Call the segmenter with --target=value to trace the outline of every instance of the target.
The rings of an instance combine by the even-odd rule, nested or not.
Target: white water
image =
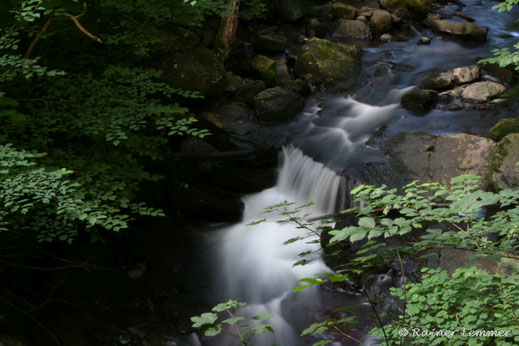
[[[348,188],[345,179],[323,164],[315,161],[290,144],[282,149],[277,185],[273,187],[243,198],[245,207],[242,221],[217,233],[217,249],[214,255],[215,273],[214,296],[219,302],[231,299],[246,302],[250,305],[238,312],[248,317],[259,312],[274,311],[276,316],[267,322],[273,325],[276,333],[256,337],[254,345],[268,345],[277,344],[286,346],[311,344],[317,340],[304,340],[298,336],[302,328],[314,322],[327,318],[320,290],[316,287],[295,293],[291,291],[300,284],[298,280],[317,276],[330,271],[318,253],[311,255],[312,262],[303,266],[292,266],[301,258],[298,254],[309,251],[320,251],[319,237],[299,228],[292,222],[275,222],[287,218],[277,212],[264,213],[265,209],[286,201],[301,205],[311,202],[316,203],[303,211],[314,216],[327,214],[348,206],[343,205]],[[313,106],[310,112],[302,113],[300,119],[307,122],[306,145],[330,148],[331,160],[339,160],[362,146],[375,129],[391,119],[396,104],[381,106],[370,106],[348,97],[334,100],[332,105]],[[332,107],[337,110],[333,116],[323,116],[318,113],[325,107]],[[207,343],[217,345],[230,345],[233,341],[223,338]],[[282,244],[289,239],[307,235],[306,239],[287,245]],[[265,218],[269,221],[252,226],[248,224]],[[397,97],[402,92],[394,92],[390,97],[393,102]]]

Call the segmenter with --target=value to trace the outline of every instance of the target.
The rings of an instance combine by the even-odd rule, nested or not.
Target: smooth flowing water
[[[285,218],[277,211],[265,214],[265,209],[286,201],[301,205],[311,201],[316,203],[306,210],[314,215],[328,214],[346,206],[348,193],[354,184],[337,173],[366,159],[370,155],[364,144],[377,128],[387,124],[387,133],[425,131],[433,134],[459,132],[466,130],[478,133],[486,129],[506,112],[472,111],[445,112],[437,109],[425,117],[414,117],[398,106],[401,96],[432,70],[472,64],[477,56],[486,56],[491,48],[510,44],[517,35],[511,15],[506,15],[497,22],[488,15],[492,2],[477,2],[474,6],[470,5],[463,11],[476,19],[476,23],[490,27],[488,44],[470,47],[462,46],[458,42],[434,40],[431,46],[418,46],[410,42],[394,42],[381,47],[367,48],[362,83],[353,95],[320,95],[312,96],[299,116],[286,130],[292,134],[291,143],[282,149],[277,184],[273,187],[243,198],[245,206],[243,220],[239,223],[222,229],[214,234],[211,240],[215,249],[211,254],[214,267],[213,294],[215,301],[238,300],[250,304],[239,312],[247,317],[259,312],[273,311],[276,315],[269,322],[275,329],[275,334],[263,335],[255,339],[255,345],[311,345],[316,339],[299,337],[300,331],[312,323],[328,317],[327,313],[335,307],[364,299],[356,292],[329,293],[317,288],[312,288],[296,293],[292,292],[302,278],[315,277],[330,270],[319,255],[319,236],[310,234],[304,241],[283,245],[287,240],[306,234],[296,224],[289,222],[276,222]],[[352,330],[354,336],[369,344],[367,332],[375,324],[372,322]],[[300,258],[299,253],[314,251],[312,262],[304,266],[293,266]],[[223,338],[203,340],[206,345],[232,345],[232,339]],[[412,66],[412,71],[395,71],[388,62]],[[265,218],[269,221],[252,226],[248,224]],[[447,7],[443,11],[453,12],[459,9]],[[339,344],[347,345],[346,339]]]

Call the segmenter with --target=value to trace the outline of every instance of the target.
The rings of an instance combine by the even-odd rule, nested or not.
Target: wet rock
[[[313,36],[321,38],[325,38],[327,30],[326,26],[321,23],[318,19],[314,18],[308,22],[306,29],[306,32],[307,36],[313,37]]]
[[[389,12],[384,10],[379,9],[374,11],[370,21],[370,27],[372,32],[376,34],[380,34],[389,32],[392,28],[393,21],[392,16]]]
[[[333,18],[349,19],[353,19],[356,17],[357,11],[355,7],[339,2],[332,2],[330,11]]]
[[[421,39],[420,37],[419,44],[426,45],[430,44],[432,40],[432,38],[426,37],[422,37]]]
[[[514,133],[519,133],[519,117],[514,118],[508,118],[499,120],[496,125],[491,128],[489,132],[490,137],[495,140],[499,140],[509,134]]]
[[[256,125],[253,120],[253,113],[243,105],[231,103],[221,107],[217,110],[212,112],[204,112],[200,114],[200,117],[216,128],[235,135],[242,136],[246,135],[256,130]]]
[[[450,71],[455,84],[462,84],[471,82],[479,78],[480,76],[480,69],[478,65],[469,65],[471,66],[458,67],[451,70]]]
[[[272,53],[276,53],[283,52],[287,45],[287,38],[282,35],[268,35],[258,35],[256,39],[256,48],[259,50]]]
[[[480,82],[474,83],[465,87],[461,95],[463,99],[468,100],[479,102],[487,101],[499,95],[507,89],[501,84],[488,81]]]
[[[265,56],[261,55],[258,55],[253,58],[251,62],[251,66],[252,70],[258,79],[263,80],[266,84],[271,84],[275,81],[276,77],[275,67],[276,65],[276,61]]]
[[[292,80],[292,78],[287,65],[287,60],[286,56],[282,55],[284,56],[277,57],[275,61],[276,61],[275,69],[276,75],[276,83],[280,84],[288,81]]]
[[[384,8],[394,13],[405,13],[401,10],[407,10],[411,16],[417,19],[425,17],[430,10],[431,6],[432,0],[380,0],[380,5]]]
[[[253,98],[252,103],[254,109],[257,117],[262,123],[271,124],[281,123],[289,120],[299,113],[303,106],[303,101],[299,95],[292,91],[278,87],[267,89],[261,92]]]
[[[298,94],[303,96],[307,96],[311,94],[312,92],[311,87],[307,82],[303,80],[297,79],[298,80],[294,80],[283,83],[282,85],[284,89],[290,90]]]
[[[490,171],[490,182],[493,188],[497,190],[506,189],[519,189],[519,171],[516,166],[516,164],[519,160],[519,134],[514,133],[506,136],[500,141],[496,145],[492,155]]]
[[[172,58],[163,59],[159,64],[161,68],[164,72],[161,77],[167,83],[176,88],[193,91],[198,91],[208,98],[215,97],[219,97],[224,93],[227,82],[227,78],[222,61],[215,53],[208,49],[204,48],[195,48],[195,49],[180,53],[174,54]]]
[[[490,160],[495,144],[491,139],[465,134],[444,135],[436,136],[424,133],[403,133],[395,136],[382,147],[385,153],[397,161],[402,171],[407,173],[410,180],[419,180],[423,182],[433,182],[448,183],[451,178],[464,174],[474,174],[482,177],[481,187],[487,187]]]
[[[332,23],[330,28],[332,33],[331,36],[339,38],[351,38],[367,40],[371,40],[371,34],[369,26],[365,22],[357,20],[339,19]]]
[[[294,22],[299,20],[303,18],[303,7],[301,1],[295,0],[280,0],[279,4],[278,15],[279,19],[283,21],[290,22]]]
[[[468,66],[458,67],[447,71],[441,72],[437,72],[432,74],[422,81],[421,87],[427,89],[440,90],[444,89],[460,84],[468,83],[473,81],[480,77],[480,68],[476,65],[472,65]]]
[[[361,62],[362,50],[353,46],[337,43],[322,39],[312,38],[303,46],[294,67],[294,75],[298,78],[305,80],[313,85],[319,85],[331,90],[339,90],[344,91],[350,88],[354,85],[356,78],[359,74],[361,69]]]
[[[445,20],[432,20],[431,23],[432,28],[435,32],[448,34],[461,37],[471,39],[480,42],[486,41],[488,29],[483,27],[480,27],[472,23],[466,22],[457,22]]]
[[[422,89],[415,89],[404,94],[401,100],[402,107],[414,113],[424,114],[434,108],[436,104],[438,99],[438,95],[436,91],[432,90]]]
[[[388,42],[392,41],[393,38],[391,34],[387,33],[382,35],[381,35],[379,39],[382,42]]]

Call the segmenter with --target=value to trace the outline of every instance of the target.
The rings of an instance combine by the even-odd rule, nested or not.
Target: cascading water
[[[286,201],[301,205],[314,202],[305,212],[310,212],[314,215],[324,215],[345,207],[347,193],[352,183],[322,163],[315,161],[293,145],[283,147],[277,183],[274,187],[243,198],[245,206],[242,222],[221,230],[215,236],[216,249],[214,255],[215,271],[214,297],[218,302],[233,299],[250,304],[238,313],[249,316],[259,312],[274,311],[276,315],[269,322],[276,329],[273,335],[264,334],[255,338],[254,345],[268,345],[277,344],[286,346],[312,344],[316,339],[305,340],[299,336],[300,331],[311,323],[327,318],[325,314],[336,306],[330,306],[330,298],[323,302],[321,289],[311,288],[296,293],[292,292],[302,278],[311,278],[330,271],[318,253],[320,247],[318,235],[310,234],[303,240],[283,246],[288,239],[305,236],[305,232],[292,222],[278,222],[285,217],[274,212],[264,214],[267,208]],[[396,104],[381,106],[370,106],[348,97],[312,106],[300,115],[300,122],[307,124],[306,140],[300,147],[311,149],[312,145],[328,146],[323,161],[344,164],[355,151],[363,147],[364,143],[375,129],[391,119]],[[300,258],[299,253],[315,252],[311,262],[303,266],[293,266]],[[346,301],[362,300],[353,293],[342,295],[340,305]],[[222,338],[204,343],[218,345],[232,344],[232,340]],[[265,218],[269,221],[252,226],[248,224]],[[322,112],[332,107],[334,112]],[[397,95],[402,91],[392,93]]]

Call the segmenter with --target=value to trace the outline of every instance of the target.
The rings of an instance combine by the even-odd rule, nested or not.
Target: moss
[[[332,42],[327,40],[311,38],[304,46],[296,62],[294,69],[295,74],[300,78],[304,79],[311,84],[320,84],[329,89],[346,90],[350,88],[354,83],[356,77],[359,73],[361,68],[360,58],[362,54],[362,50],[356,47]]]
[[[489,133],[491,138],[495,140],[499,140],[509,134],[514,133],[519,133],[519,117],[514,118],[508,118],[499,120],[498,123],[491,128]]]
[[[519,175],[515,164],[519,159],[519,134],[515,133],[506,136],[498,142],[493,151],[490,163],[489,181],[490,185],[494,190],[498,191],[502,189],[510,188],[515,189],[519,183]]]
[[[408,10],[412,13],[418,16],[422,17],[426,15],[430,11],[431,7],[432,0],[383,0],[379,3],[385,8],[391,11],[395,11],[395,10],[404,8]]]
[[[257,55],[252,59],[251,63],[251,67],[254,72],[258,78],[266,82],[267,83],[271,83],[275,80],[276,76],[275,67],[275,61],[265,56],[261,55]]]

